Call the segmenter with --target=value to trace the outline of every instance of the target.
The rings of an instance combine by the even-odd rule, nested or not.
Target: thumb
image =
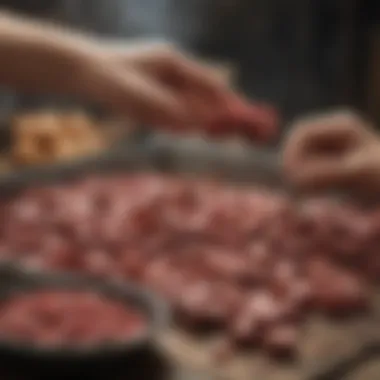
[[[346,186],[356,180],[360,175],[359,165],[353,161],[342,158],[317,158],[306,162],[305,162],[297,168],[293,168],[285,173],[289,180],[298,188],[309,190],[326,190],[330,188],[334,188]]]

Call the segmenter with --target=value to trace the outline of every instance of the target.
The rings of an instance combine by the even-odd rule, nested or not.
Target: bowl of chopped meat
[[[129,374],[141,371],[157,371],[156,365],[162,366],[162,359],[158,360],[157,336],[169,326],[170,314],[166,304],[153,294],[134,284],[102,281],[94,278],[61,273],[55,274],[25,271],[9,263],[0,267],[0,355],[10,366],[15,365],[35,371],[69,373],[99,373],[99,371],[112,370],[113,374],[127,368]]]

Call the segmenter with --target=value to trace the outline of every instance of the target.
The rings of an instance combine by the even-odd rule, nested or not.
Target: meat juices
[[[158,292],[172,305],[179,325],[192,330],[207,326],[224,330],[231,343],[261,347],[274,357],[295,353],[298,333],[302,322],[312,309],[329,314],[349,315],[367,309],[370,301],[370,285],[378,276],[380,266],[376,247],[380,234],[379,211],[366,211],[320,199],[310,200],[296,206],[285,196],[266,189],[237,187],[207,180],[186,180],[179,177],[147,174],[92,177],[63,185],[30,189],[6,202],[0,203],[0,214],[3,218],[0,233],[1,259],[12,259],[52,270],[66,270],[138,282]],[[67,326],[67,331],[40,328],[46,342],[60,340],[71,332],[76,340],[77,329],[84,339],[90,339],[85,329]],[[34,320],[22,319],[27,306],[14,306],[21,310],[21,319],[0,321],[0,333],[6,323],[17,323],[17,329],[36,339]],[[105,338],[105,333],[122,334],[127,328],[118,320],[111,331],[101,324],[93,339]]]
[[[13,340],[20,343],[31,343],[43,346],[63,346],[96,345],[109,342],[125,342],[141,335],[147,327],[145,316],[132,307],[128,307],[119,301],[108,299],[92,292],[78,292],[58,290],[49,290],[15,296],[0,303],[0,340]]]

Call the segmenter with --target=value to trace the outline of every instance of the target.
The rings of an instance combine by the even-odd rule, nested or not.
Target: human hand
[[[295,123],[284,145],[283,152],[283,161],[285,176],[298,188],[308,190],[317,190],[331,188],[343,188],[358,191],[378,191],[380,187],[380,139],[365,121],[356,115],[349,112],[338,112],[307,119],[303,119]]]
[[[183,53],[170,45],[138,43],[126,48],[119,48],[103,46],[92,51],[87,62],[87,68],[84,73],[80,91],[84,96],[109,107],[120,114],[141,122],[177,128],[184,127],[199,123],[206,123],[208,119],[215,111],[219,111],[224,99],[230,92],[217,75],[209,68],[188,57]]]
[[[278,118],[276,110],[262,105],[252,105],[239,94],[235,93],[220,81],[219,75],[209,68],[193,59],[172,46],[161,44],[135,43],[121,49],[99,40],[58,27],[41,23],[0,12],[0,85],[24,92],[59,94],[79,97],[84,100],[97,103],[127,119],[139,123],[180,131],[187,128],[213,136],[229,135],[242,135],[255,141],[268,141],[277,131]]]

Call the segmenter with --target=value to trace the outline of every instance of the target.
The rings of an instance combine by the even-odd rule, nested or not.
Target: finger
[[[318,155],[322,156],[333,153],[337,155],[345,153],[348,149],[353,147],[363,140],[368,138],[369,131],[361,120],[356,116],[349,113],[337,113],[315,118],[304,119],[296,123],[290,132],[290,135],[286,141],[284,147],[284,163],[288,166],[300,166],[308,157]]]
[[[160,72],[164,77],[164,82],[177,93],[176,94],[186,102],[194,117],[195,124],[203,125],[208,122],[214,116],[215,112],[225,105],[228,92],[225,85],[215,73],[210,71],[207,67],[187,58],[183,54],[176,53],[167,55],[165,60],[162,61],[163,65]]]
[[[148,123],[164,125],[176,125],[187,124],[189,121],[189,116],[183,104],[166,88],[142,76],[138,73],[129,71],[127,75],[124,70],[106,70],[97,78],[101,78],[101,83],[97,85],[97,98],[104,104],[117,112],[142,123]]]
[[[131,60],[135,62],[136,66],[159,75],[172,82],[177,85],[196,88],[204,92],[214,96],[218,96],[222,93],[225,86],[213,69],[205,65],[200,64],[194,59],[187,56],[171,45],[165,44],[152,44],[144,46],[135,56],[135,58],[127,57],[126,63],[130,64]]]
[[[341,187],[347,185],[352,182],[355,175],[355,171],[351,170],[350,166],[345,163],[344,160],[336,160],[321,159],[307,162],[296,170],[285,171],[286,176],[291,183],[298,188],[306,190],[317,190]]]
[[[339,113],[337,114],[331,114],[316,118],[303,119],[295,124],[290,133],[291,133],[288,143],[296,144],[303,147],[306,147],[319,144],[325,141],[355,141],[360,138],[365,130],[363,123],[357,116],[346,113]]]
[[[200,64],[195,60],[189,58],[182,54],[175,54],[169,59],[168,64],[169,68],[171,67],[179,79],[183,79],[190,87],[198,89],[201,92],[209,93],[211,95],[221,96],[226,89],[226,85],[218,76],[213,69],[205,65]]]
[[[117,54],[117,61],[122,63],[124,67],[134,67],[137,72],[145,72],[152,80],[164,85],[178,97],[186,105],[188,110],[191,112],[194,125],[202,125],[209,122],[216,110],[222,108],[228,93],[226,90],[226,83],[221,83],[220,76],[216,74],[214,69],[210,69],[205,65],[200,64],[184,55],[171,45],[162,43],[150,44],[145,43],[141,46]]]

